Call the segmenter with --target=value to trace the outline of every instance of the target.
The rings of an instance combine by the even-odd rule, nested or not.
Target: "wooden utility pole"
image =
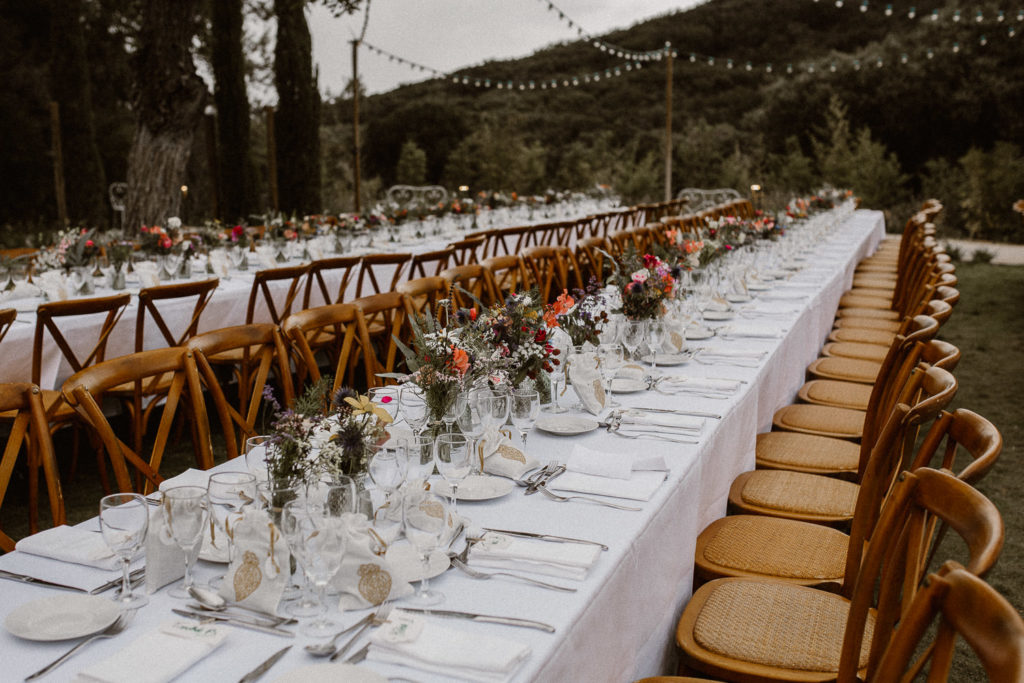
[[[65,182],[62,151],[62,141],[61,137],[59,103],[55,101],[50,101],[50,119],[55,190],[59,223],[62,229],[69,224],[67,212]]]
[[[360,133],[359,104],[360,86],[358,76],[358,54],[359,40],[352,40],[352,64],[353,74],[352,79],[353,101],[353,167],[354,189],[354,210],[357,215],[361,212],[361,195]]]
[[[665,168],[664,191],[664,201],[670,201],[672,197],[672,97],[673,63],[672,49],[670,43],[666,42],[665,54],[666,64],[666,103],[665,142]]]
[[[277,168],[276,153],[276,141],[274,129],[274,108],[266,105],[265,109],[267,154],[268,160],[268,179],[272,209],[276,212],[279,210],[279,202]]]

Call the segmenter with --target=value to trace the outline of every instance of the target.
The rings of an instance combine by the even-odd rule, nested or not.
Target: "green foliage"
[[[402,147],[396,168],[396,183],[401,184],[418,186],[426,184],[426,173],[427,157],[425,152],[412,140],[407,140]]]
[[[502,189],[509,188],[526,193],[542,192],[546,187],[545,149],[538,143],[528,143],[522,137],[510,135],[506,127],[483,124],[462,140],[449,155],[443,176],[447,185],[452,188],[465,184],[474,189]]]
[[[994,252],[983,248],[979,248],[974,251],[972,255],[972,263],[986,264],[991,263],[995,256]]]
[[[959,160],[965,176],[965,182],[960,199],[967,235],[972,238],[982,237],[1002,241],[1020,233],[1020,221],[1011,208],[1014,201],[1024,196],[1024,159],[1018,146],[1007,142],[999,142],[989,151],[973,148]]]

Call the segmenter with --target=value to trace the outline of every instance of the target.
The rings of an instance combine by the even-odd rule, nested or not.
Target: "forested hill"
[[[673,129],[676,134],[673,187],[726,184],[775,176],[791,185],[785,161],[813,157],[812,136],[823,136],[829,99],[836,94],[847,109],[852,138],[863,127],[892,154],[908,177],[906,196],[940,180],[935,173],[957,164],[972,147],[990,151],[998,140],[1020,145],[1024,139],[1024,24],[1010,7],[1000,22],[996,4],[964,6],[960,22],[951,19],[958,4],[913,0],[917,18],[908,18],[910,2],[894,2],[892,16],[884,14],[885,4],[873,1],[864,13],[858,0],[848,0],[842,8],[830,0],[714,0],[690,10],[659,17],[601,37],[612,44],[642,52],[670,42],[674,50]],[[365,100],[361,113],[367,125],[365,171],[381,177],[384,187],[394,181],[401,148],[410,139],[426,152],[426,180],[528,190],[539,184],[557,185],[623,181],[605,163],[632,164],[631,177],[656,174],[663,143],[665,110],[665,62],[645,63],[643,69],[575,87],[563,87],[563,79],[613,68],[625,61],[578,40],[544,49],[524,59],[491,62],[458,73],[471,81],[467,86],[439,79],[400,88]],[[560,87],[525,91],[475,87],[476,78],[519,81],[555,80]],[[339,101],[324,114],[347,120],[347,104]],[[646,191],[658,194],[657,182]],[[939,20],[929,17],[938,8]]]

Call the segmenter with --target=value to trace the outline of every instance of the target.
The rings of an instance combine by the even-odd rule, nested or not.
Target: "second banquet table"
[[[555,634],[515,627],[447,621],[446,625],[460,630],[479,629],[495,637],[529,644],[530,654],[511,681],[628,681],[670,670],[675,657],[674,626],[691,592],[695,541],[700,529],[724,514],[729,486],[735,476],[754,467],[755,434],[770,428],[773,411],[793,398],[830,328],[839,298],[849,286],[856,263],[874,250],[884,234],[884,220],[879,212],[859,211],[849,214],[808,259],[804,268],[773,292],[785,292],[790,314],[772,320],[778,336],[718,338],[692,344],[719,349],[764,352],[759,362],[748,366],[694,363],[662,369],[665,375],[741,380],[736,394],[717,399],[683,394],[668,396],[650,391],[615,394],[624,407],[641,406],[716,413],[721,419],[706,418],[697,445],[625,439],[600,429],[569,438],[536,431],[529,438],[529,453],[543,462],[564,461],[576,444],[607,452],[662,456],[667,466],[666,478],[650,500],[638,503],[640,512],[622,511],[576,501],[563,503],[539,496],[522,496],[519,489],[498,500],[459,504],[459,510],[477,526],[556,534],[599,541],[608,546],[574,593],[556,593],[505,581],[474,581],[453,568],[430,582],[448,596],[439,608],[542,620],[556,627]],[[186,672],[180,680],[236,680],[290,640],[234,628],[222,646]],[[171,608],[180,605],[163,590],[156,592],[120,637],[96,642],[45,679],[70,682],[85,666],[105,659],[172,617]],[[69,644],[23,641],[4,631],[0,635],[7,673],[20,679],[62,653]],[[39,587],[0,580],[0,619],[23,603],[55,592]],[[264,680],[318,662],[303,651],[302,637]],[[366,662],[361,664],[390,677],[442,682],[453,678],[396,666]],[[200,562],[195,578],[201,583],[220,568]],[[0,558],[0,568],[10,568],[18,552]],[[364,616],[364,611],[342,616],[347,625]],[[218,466],[225,469],[245,468],[240,459]]]

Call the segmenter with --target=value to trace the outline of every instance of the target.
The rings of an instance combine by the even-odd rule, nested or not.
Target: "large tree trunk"
[[[51,71],[52,97],[59,105],[64,174],[67,191],[68,215],[72,223],[83,222],[95,226],[107,223],[106,196],[106,181],[96,138],[91,88],[85,40],[82,24],[81,0],[51,0]]]
[[[309,213],[321,211],[319,120],[320,99],[312,64],[311,39],[304,12],[305,0],[275,0],[275,11],[278,22],[275,52],[275,84],[279,99],[275,123],[276,147],[280,209],[285,212]]]
[[[242,41],[243,19],[242,0],[216,0],[212,5],[212,64],[215,81],[215,100],[217,108],[217,126],[219,147],[218,170],[221,204],[220,208],[221,218],[232,222],[242,218],[252,210],[252,189],[249,153],[250,132],[249,105],[247,97]]]
[[[180,214],[182,197],[181,188],[185,183],[187,163],[195,134],[199,127],[206,90],[196,73],[190,50],[201,0],[147,0],[144,6],[135,62],[135,93],[136,131],[128,161],[128,192],[125,215],[126,231],[136,231],[143,225],[166,224],[166,218]]]

